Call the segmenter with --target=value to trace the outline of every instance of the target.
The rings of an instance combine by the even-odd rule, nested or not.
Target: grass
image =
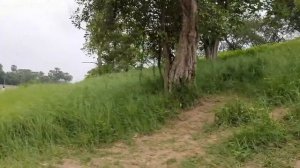
[[[236,101],[233,101],[227,104],[219,110],[216,113],[216,118],[215,125],[218,127],[224,126],[235,127],[242,126],[260,119],[261,120],[267,120],[268,116],[266,109],[262,108],[256,107],[241,100],[237,99]]]
[[[250,158],[252,154],[260,152],[270,147],[279,148],[287,142],[285,130],[275,123],[271,121],[264,121],[263,123],[259,123],[242,129],[232,137],[220,146],[220,149],[219,149],[224,156],[229,155],[233,157],[238,161],[243,162]]]
[[[44,149],[53,148],[64,146],[68,148],[92,148],[97,145],[101,144],[110,143],[119,139],[127,139],[137,132],[142,133],[147,133],[160,128],[167,118],[175,115],[181,103],[175,99],[167,99],[162,92],[157,92],[151,83],[149,83],[147,77],[142,81],[139,81],[138,72],[133,72],[130,74],[116,74],[104,76],[96,79],[92,79],[75,85],[39,85],[24,87],[14,90],[10,90],[1,94],[0,99],[0,157],[5,159],[12,154],[17,155],[23,153],[38,153]]]
[[[251,103],[244,102],[239,100],[230,102],[216,112],[216,119],[215,124],[206,129],[212,131],[219,131],[214,127],[224,127],[237,127],[234,129],[228,129],[234,132],[232,136],[227,139],[223,139],[221,143],[213,146],[209,149],[210,153],[206,158],[199,159],[193,164],[200,165],[205,165],[208,167],[242,167],[250,163],[255,163],[255,167],[293,167],[300,148],[298,141],[300,133],[300,106],[298,105],[300,89],[299,80],[300,70],[299,72],[300,62],[299,49],[295,48],[297,43],[299,46],[299,39],[290,42],[279,44],[261,46],[245,51],[239,51],[227,52],[222,55],[222,59],[218,62],[211,63],[201,76],[200,80],[206,80],[201,85],[201,89],[205,92],[210,94],[229,91],[247,98]],[[284,121],[272,121],[268,115],[268,110],[275,106],[283,106],[294,107],[290,114],[286,116]],[[190,158],[184,161],[190,163]]]
[[[75,84],[59,85],[38,85],[26,86],[13,90],[6,91],[0,94],[0,164],[4,167],[18,167],[22,165],[26,167],[38,167],[42,160],[46,160],[49,155],[59,157],[68,150],[91,149],[120,140],[130,139],[136,133],[146,134],[160,128],[166,120],[178,114],[178,110],[183,107],[190,106],[202,95],[232,92],[246,97],[257,102],[259,106],[266,107],[295,104],[300,99],[300,47],[299,49],[300,39],[284,43],[262,46],[246,50],[223,53],[220,59],[214,62],[200,60],[198,67],[196,89],[183,88],[176,90],[173,95],[166,95],[160,81],[147,70],[141,76],[139,71],[132,71],[128,73],[110,74]],[[258,116],[261,111],[249,104],[237,101],[224,107],[218,114],[218,125],[243,127],[242,131],[238,133],[231,139],[223,143],[225,147],[234,153],[233,156],[239,160],[248,155],[245,151],[252,153],[260,153],[256,149],[263,147],[278,146],[286,141],[286,136],[293,132],[297,135],[292,124],[297,123],[293,117],[288,118],[283,127],[271,122],[264,124],[260,123],[257,127],[246,126],[261,121]],[[187,160],[186,166],[195,162],[199,159]]]
[[[212,93],[221,92],[229,90],[245,95],[250,98],[259,98],[269,105],[279,105],[296,102],[299,98],[300,70],[300,59],[299,52],[300,50],[298,46],[300,40],[298,39],[293,41],[271,45],[266,45],[243,51],[235,51],[227,53],[225,59],[221,59],[216,62],[211,62],[211,63],[204,61],[200,62],[201,72],[199,69],[198,86],[204,93]]]

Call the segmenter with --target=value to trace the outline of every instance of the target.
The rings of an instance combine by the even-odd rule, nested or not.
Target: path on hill
[[[216,98],[207,98],[203,99],[196,108],[187,111],[180,114],[178,120],[171,121],[162,129],[148,136],[136,136],[133,141],[133,144],[129,145],[122,143],[117,143],[112,147],[105,149],[99,149],[101,156],[93,158],[91,160],[86,166],[80,166],[79,162],[72,160],[66,159],[60,167],[61,168],[82,168],[86,167],[97,168],[108,167],[112,168],[117,167],[134,168],[138,168],[142,167],[147,168],[161,168],[178,167],[180,163],[183,159],[197,155],[205,155],[205,146],[214,143],[219,139],[220,135],[211,134],[208,138],[201,140],[195,138],[203,128],[205,124],[214,122],[214,113],[211,112],[226,102],[224,97],[218,97]]]

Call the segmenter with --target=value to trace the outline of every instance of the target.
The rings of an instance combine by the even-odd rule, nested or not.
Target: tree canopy
[[[120,0],[76,0],[79,5],[78,9],[72,18],[75,26],[86,30],[86,41],[84,48],[87,53],[98,57],[98,68],[89,72],[91,74],[127,71],[133,68],[142,68],[145,66],[158,65],[162,77],[167,75],[166,71],[170,70],[165,63],[173,64],[176,59],[180,43],[180,39],[184,24],[184,5],[185,0],[130,0],[126,1]],[[234,0],[230,1],[224,0],[197,0],[188,2],[189,4],[196,3],[198,9],[196,20],[197,43],[196,47],[197,51],[203,51],[207,59],[216,59],[219,47],[221,41],[225,41],[228,45],[228,49],[239,49],[247,46],[251,46],[271,42],[277,42],[283,40],[288,33],[299,30],[300,18],[299,9],[296,5],[296,1],[292,0],[250,0],[246,1]],[[165,74],[161,71],[164,66]]]

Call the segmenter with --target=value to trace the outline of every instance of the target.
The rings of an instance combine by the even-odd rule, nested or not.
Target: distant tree
[[[271,2],[266,5],[266,15],[263,19],[263,20],[262,24],[258,30],[259,33],[261,33],[266,42],[279,42],[285,39],[285,35],[291,34],[296,31],[300,31],[300,11],[297,7],[294,0],[272,0]]]
[[[60,68],[55,68],[54,70],[50,70],[48,74],[48,76],[51,82],[62,82],[60,81],[68,82],[72,81],[73,77],[68,73],[66,73],[60,70]]]
[[[291,38],[295,32],[300,31],[300,8],[295,4],[294,0],[264,0],[261,10],[258,14],[260,14],[256,17],[246,17],[241,20],[242,25],[234,29],[230,29],[229,33],[224,39],[227,43],[228,49],[233,50],[268,43],[279,42]]]
[[[11,67],[11,71],[14,72],[18,71],[17,70],[17,66],[16,65],[12,65]]]
[[[7,72],[6,75],[5,80],[6,78],[6,84],[11,85],[17,85],[21,84],[20,78],[19,78],[18,74],[17,74],[13,72]]]
[[[17,85],[22,84],[29,83],[29,82],[37,79],[37,76],[35,72],[34,74],[31,70],[27,69],[20,69],[20,70],[9,72],[6,73],[6,83],[12,85]]]
[[[5,73],[3,69],[3,67],[1,63],[0,65],[0,84],[3,84],[4,83]]]
[[[5,73],[2,68],[2,66],[0,63],[0,84],[3,83],[4,77],[5,75],[6,84],[11,85],[17,85],[31,83],[51,83],[66,82],[70,82],[73,78],[69,73],[63,72],[58,68],[49,71],[49,76],[47,76],[42,72],[33,72],[32,70],[28,69],[17,69],[17,65],[12,65],[11,68],[11,72],[9,72]]]
[[[259,45],[267,43],[266,39],[265,39],[263,34],[267,32],[261,32],[259,31],[261,28],[263,24],[263,20],[259,18],[253,18],[249,19],[249,18],[244,20],[242,25],[235,29],[232,29],[229,33],[224,39],[227,45],[227,49],[230,50],[243,49],[241,48],[249,47],[257,45]]]
[[[262,1],[258,0],[247,0],[249,1],[233,0],[230,1],[226,0],[199,0],[199,6],[200,10],[199,15],[199,34],[202,48],[204,51],[206,59],[216,59],[217,57],[220,42],[232,38],[228,38],[232,32],[238,31],[240,37],[243,33],[241,30],[248,27],[244,26],[249,22],[245,22],[246,18],[256,18],[259,12],[262,8]]]

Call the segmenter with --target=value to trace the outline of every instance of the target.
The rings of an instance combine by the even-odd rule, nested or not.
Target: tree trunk
[[[220,41],[218,40],[209,40],[205,41],[204,45],[205,55],[206,59],[210,60],[214,60],[217,59],[218,52],[219,46]]]
[[[159,72],[160,77],[163,81],[164,75],[163,77],[162,66],[162,62],[163,56],[162,47],[160,43],[159,45],[159,50],[157,58],[157,65]]]
[[[162,53],[165,61],[164,65],[165,63],[164,72],[165,72],[164,77],[164,86],[165,90],[168,90],[169,88],[169,80],[170,72],[172,65],[174,61],[174,56],[171,51],[171,49],[166,41],[162,42],[163,52],[164,53]]]
[[[165,88],[171,91],[175,85],[183,85],[193,83],[195,78],[196,64],[197,34],[197,27],[196,29],[197,23],[197,4],[196,0],[180,0],[181,4],[182,12],[182,26],[178,45],[177,47],[175,60],[170,63],[167,59],[166,65],[167,77],[165,81]],[[172,66],[168,67],[168,64]],[[169,50],[164,50],[167,51]]]

